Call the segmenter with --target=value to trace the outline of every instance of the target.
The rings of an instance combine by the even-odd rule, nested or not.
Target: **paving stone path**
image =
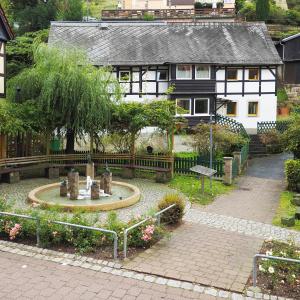
[[[258,253],[265,239],[271,237],[278,240],[287,241],[292,236],[300,245],[300,233],[276,227],[270,225],[278,204],[280,192],[283,188],[283,165],[286,155],[275,155],[251,160],[244,176],[239,178],[237,189],[229,194],[220,196],[213,204],[205,207],[194,206],[187,213],[185,217],[185,224],[175,231],[170,240],[161,241],[152,248],[134,258],[124,266],[127,268],[138,271],[144,270],[144,272],[190,281],[239,292],[243,292],[252,268],[252,261],[254,254]]]

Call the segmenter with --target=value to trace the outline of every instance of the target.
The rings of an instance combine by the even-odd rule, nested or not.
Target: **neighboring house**
[[[97,66],[113,65],[113,73],[119,80],[125,91],[124,99],[130,101],[143,101],[168,97],[176,102],[178,106],[187,110],[184,114],[192,127],[202,120],[208,120],[210,114],[220,113],[231,117],[244,124],[245,128],[257,128],[257,121],[276,121],[277,102],[276,89],[277,68],[281,61],[264,23],[217,23],[175,24],[148,22],[77,23],[63,22],[52,22],[50,32],[49,43],[54,46],[71,47],[84,50],[93,64]],[[170,95],[166,96],[166,91],[172,84],[175,88]]]
[[[8,23],[7,19],[1,6],[0,7],[0,98],[4,98],[6,95],[6,58],[5,54],[6,54],[5,50],[5,46],[7,41],[13,38],[13,33]]]
[[[282,59],[284,64],[281,69],[280,76],[284,83],[291,84],[300,84],[300,33],[296,34],[281,40],[280,42],[276,43],[276,47],[279,54]]]
[[[224,8],[234,8],[235,6],[235,0],[120,0],[118,6],[123,9],[193,9],[195,4],[195,2],[210,3],[217,2],[224,2]]]

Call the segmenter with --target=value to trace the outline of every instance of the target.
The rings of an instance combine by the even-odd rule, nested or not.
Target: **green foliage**
[[[143,20],[146,21],[152,21],[156,18],[151,14],[145,13],[143,16]]]
[[[227,128],[216,124],[212,125],[213,133],[213,151],[216,157],[222,157],[225,155],[230,155],[234,151],[239,149],[247,143],[247,139],[236,133],[234,133]],[[194,133],[190,143],[193,148],[199,153],[203,155],[208,155],[210,150],[210,124],[204,124],[200,124],[193,128]]]
[[[283,226],[281,222],[281,218],[287,216],[294,216],[296,211],[296,206],[292,205],[292,201],[294,194],[295,193],[288,191],[283,191],[280,196],[280,200],[278,209],[277,210],[275,217],[273,219],[273,225],[284,227]],[[299,230],[300,232],[300,220],[296,220],[295,225],[296,226],[290,227],[290,229]]]
[[[8,96],[11,101],[26,104],[34,101],[36,109],[39,113],[37,123],[41,131],[50,133],[55,129],[59,129],[64,128],[72,131],[75,135],[82,136],[86,133],[93,133],[102,130],[109,125],[112,103],[120,98],[120,88],[118,83],[111,75],[108,69],[104,68],[97,68],[91,65],[84,54],[72,49],[65,49],[51,48],[41,43],[36,49],[34,55],[34,66],[24,70],[10,81],[8,85]],[[16,91],[18,87],[20,92]]]
[[[283,149],[282,140],[282,134],[275,129],[273,129],[264,134],[260,134],[260,139],[263,144],[266,145],[268,154],[269,153],[281,153]]]
[[[287,152],[288,151],[289,151],[293,153],[295,158],[300,158],[300,114],[298,113],[294,113],[291,118],[291,123],[290,121],[287,130],[283,133],[282,138],[283,146]]]
[[[299,282],[300,276],[300,264],[287,262],[276,260],[270,260],[266,259],[261,261],[259,265],[259,270],[262,274],[268,278],[268,288],[271,290],[278,289],[279,285],[286,286],[286,285],[295,286]],[[289,243],[284,243],[273,241],[267,241],[265,245],[266,250],[264,254],[268,256],[273,256],[287,258],[295,259],[299,259],[299,248],[296,247],[295,243],[292,239]]]
[[[85,14],[93,17],[98,18],[101,16],[101,11],[104,9],[116,9],[117,7],[117,0],[92,0],[88,1],[83,1],[83,9]]]
[[[165,195],[163,199],[158,203],[158,210],[162,210],[174,204],[176,205],[165,212],[161,215],[161,222],[163,223],[172,224],[176,224],[181,222],[184,214],[185,204],[185,202],[183,198],[180,194],[167,194],[169,195]]]
[[[286,103],[288,100],[288,96],[286,91],[283,87],[281,90],[280,88],[277,92],[277,95],[278,103],[281,105],[287,104]]]
[[[252,21],[256,20],[256,7],[254,2],[244,1],[246,2],[240,2],[241,7],[238,13],[239,15],[243,17],[248,21]]]
[[[175,156],[181,158],[193,158],[198,156],[198,153],[196,152],[178,152],[174,153]]]
[[[177,190],[187,196],[191,202],[196,203],[203,205],[210,204],[216,196],[230,192],[233,188],[233,186],[226,186],[220,181],[212,180],[212,193],[210,189],[209,179],[205,178],[205,187],[204,194],[202,194],[201,189],[201,184],[199,179],[195,177],[189,176],[176,175],[169,184],[169,186]]]
[[[288,184],[288,189],[294,191],[297,189],[297,184],[299,184],[300,182],[300,160],[287,160],[285,163],[285,172]]]
[[[58,1],[57,5],[58,9],[58,13],[57,18],[58,20],[71,21],[81,21],[83,17],[83,1],[81,0],[61,0],[63,1]]]
[[[31,67],[33,63],[33,55],[34,47],[43,42],[47,42],[49,32],[48,29],[34,32],[28,32],[21,36],[19,36],[12,40],[7,43],[6,51],[7,57],[7,74],[8,78],[10,78],[17,75],[18,73],[26,68]]]
[[[256,0],[256,14],[257,20],[264,21],[268,20],[270,9],[270,0]]]

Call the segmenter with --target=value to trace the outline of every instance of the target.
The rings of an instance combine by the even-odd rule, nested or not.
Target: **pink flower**
[[[153,232],[154,234],[155,226],[153,225],[149,225],[142,231],[142,235],[141,239],[145,241],[150,241],[152,238]]]
[[[14,240],[19,233],[21,229],[22,228],[20,224],[15,224],[13,228],[11,228],[9,232],[9,236],[10,240]]]

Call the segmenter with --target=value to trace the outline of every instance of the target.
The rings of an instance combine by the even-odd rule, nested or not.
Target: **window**
[[[176,78],[179,79],[192,79],[192,66],[190,65],[177,65],[176,74]]]
[[[195,99],[194,106],[194,114],[197,115],[205,115],[209,114],[209,99],[207,98],[203,98],[205,99]]]
[[[158,81],[167,81],[168,79],[168,70],[158,70],[158,74],[157,77]]]
[[[251,68],[253,69],[249,69],[249,77],[248,75],[249,80],[259,80],[259,69],[257,68]]]
[[[235,102],[229,102],[227,105],[227,110],[226,112],[227,116],[236,116],[236,111],[237,103]]]
[[[126,82],[130,81],[130,72],[128,71],[119,71],[119,74],[120,82]]]
[[[183,116],[186,115],[190,115],[191,113],[191,100],[189,99],[176,99],[176,114],[179,115]]]
[[[257,116],[258,112],[258,102],[249,102],[248,105],[248,116]]]
[[[197,79],[210,79],[210,66],[202,65],[196,65],[195,70],[196,68],[195,77]]]
[[[232,68],[228,68],[227,71],[227,79],[230,80],[237,80],[238,78],[238,69]]]

